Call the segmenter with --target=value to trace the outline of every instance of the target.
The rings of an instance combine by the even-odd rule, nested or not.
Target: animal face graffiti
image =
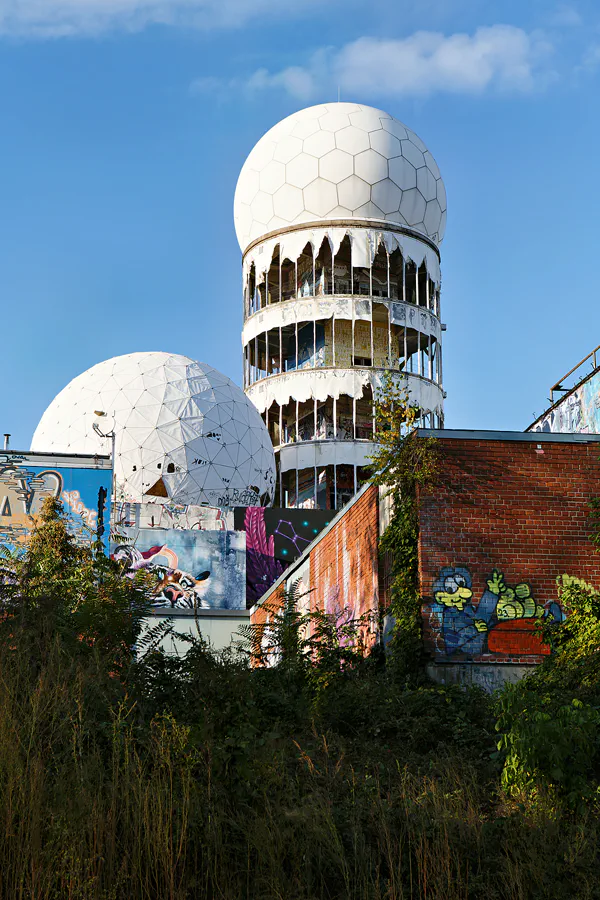
[[[205,597],[208,587],[209,571],[202,572],[195,578],[188,573],[179,570],[165,569],[158,567],[155,574],[160,579],[154,590],[154,601],[156,606],[164,606],[172,609],[179,608],[195,609],[208,607]]]
[[[472,597],[471,582],[471,576],[467,569],[460,568],[456,568],[451,570],[449,574],[443,575],[446,570],[442,570],[440,577],[434,586],[434,592],[435,600],[440,604],[447,607],[453,607],[459,610],[463,610]],[[436,585],[438,589],[435,590]]]
[[[178,560],[177,555],[166,546],[154,546],[143,552],[130,545],[116,547],[112,555],[114,559],[125,564],[131,573],[142,570],[148,571],[154,578],[152,590],[153,606],[174,609],[189,609],[208,608],[209,604],[205,599],[209,588],[210,571],[206,570],[195,576],[177,567]],[[163,559],[168,560],[173,566],[160,564]]]
[[[112,530],[111,555],[114,560],[122,562],[127,572],[133,577],[137,571],[147,572],[145,583],[148,587],[153,607],[157,613],[177,612],[183,614],[191,614],[200,609],[228,609],[245,607],[245,535],[229,531],[208,531],[185,529],[133,528],[117,526]]]

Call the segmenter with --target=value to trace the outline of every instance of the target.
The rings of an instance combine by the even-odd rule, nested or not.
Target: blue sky
[[[600,137],[600,12],[593,3],[491,2],[484,0],[396,0],[386,6],[351,0],[293,4],[280,0],[0,0],[0,168],[0,277],[4,386],[0,403],[0,431],[11,431],[13,447],[24,448],[49,400],[74,376],[103,358],[139,350],[167,350],[205,361],[241,381],[241,315],[240,256],[232,221],[233,192],[240,167],[256,140],[280,118],[303,106],[338,98],[374,104],[402,120],[426,141],[440,165],[448,191],[448,228],[442,248],[446,426],[522,430],[545,406],[549,386],[600,341],[596,279],[598,179],[593,173]]]

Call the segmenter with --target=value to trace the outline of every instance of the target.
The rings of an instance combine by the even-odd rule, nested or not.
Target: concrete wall
[[[245,610],[198,610],[198,619],[202,637],[216,650],[224,649],[239,639],[237,633],[240,625],[249,624],[249,612]],[[159,622],[167,620],[172,623],[175,631],[180,633],[197,635],[196,623],[194,617],[173,615],[165,616],[154,615],[145,620],[141,638],[149,628],[155,627]],[[161,645],[167,654],[184,655],[189,647],[188,643],[174,637],[167,637]]]

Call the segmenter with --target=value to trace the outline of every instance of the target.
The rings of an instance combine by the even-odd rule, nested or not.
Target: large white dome
[[[255,240],[270,232],[290,225],[324,219],[347,218],[377,219],[410,227],[440,243],[444,235],[446,219],[446,192],[437,164],[419,137],[400,122],[381,110],[353,103],[333,103],[306,108],[282,120],[261,138],[248,157],[239,176],[234,203],[234,214],[237,237],[243,251]]]
[[[117,357],[97,364],[71,381],[55,398],[42,417],[33,437],[31,447],[32,451],[78,453],[110,453],[112,440],[99,437],[94,430],[95,422],[105,434],[114,428],[117,498],[134,502],[171,502],[194,505],[226,506],[233,505],[267,505],[273,501],[275,478],[274,454],[268,432],[256,408],[230,379],[211,367],[182,356],[159,352],[140,352]],[[98,417],[95,412],[105,412],[106,416]]]

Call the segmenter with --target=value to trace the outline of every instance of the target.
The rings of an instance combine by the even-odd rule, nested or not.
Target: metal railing
[[[550,388],[550,401],[552,405],[554,402],[554,391],[568,391],[572,389],[572,387],[565,388],[562,384],[565,380],[591,358],[593,361],[593,370],[597,369],[597,352],[600,351],[600,345],[599,345],[579,362]]]

